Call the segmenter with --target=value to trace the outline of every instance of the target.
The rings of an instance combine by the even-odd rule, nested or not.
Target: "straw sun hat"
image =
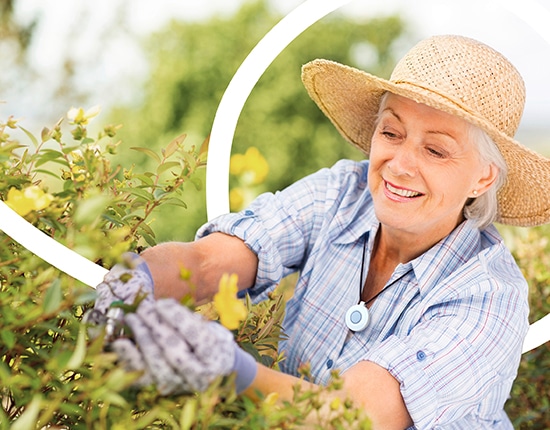
[[[345,138],[368,155],[380,98],[386,91],[409,98],[415,101],[460,117],[481,128],[495,141],[508,166],[508,180],[498,194],[499,208],[498,222],[518,226],[533,226],[550,222],[550,161],[525,147],[513,139],[521,118],[525,101],[525,90],[523,80],[512,64],[499,53],[478,41],[459,36],[435,36],[420,42],[397,64],[389,80],[382,79],[360,70],[327,60],[315,60],[303,66],[302,80],[310,96]]]

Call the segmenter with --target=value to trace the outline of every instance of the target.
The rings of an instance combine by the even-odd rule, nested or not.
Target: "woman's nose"
[[[403,144],[396,147],[394,152],[387,164],[392,174],[399,176],[403,175],[414,176],[418,169],[418,164],[417,155],[412,147],[408,142],[404,142]]]

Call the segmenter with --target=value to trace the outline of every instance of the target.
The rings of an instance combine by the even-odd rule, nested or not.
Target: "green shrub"
[[[80,321],[84,312],[93,302],[95,292],[49,265],[0,232],[0,407],[0,429],[27,429],[47,427],[108,429],[173,428],[298,428],[307,414],[314,414],[322,407],[315,393],[296,391],[294,402],[280,403],[273,395],[256,402],[235,395],[229,378],[216,382],[206,393],[161,398],[152,387],[136,391],[130,386],[137,375],[126,373],[116,365],[114,355],[103,350],[101,339],[90,341]],[[42,131],[39,140],[10,118],[0,125],[0,197],[41,230],[97,263],[110,267],[124,251],[155,245],[154,210],[164,203],[185,207],[184,188],[197,185],[196,173],[205,165],[205,148],[185,148],[183,135],[157,153],[145,148],[133,148],[156,162],[154,171],[141,172],[134,166],[111,166],[110,157],[117,151],[116,126],[106,126],[93,138],[88,136],[88,123],[95,112],[73,111],[67,124],[62,121]],[[524,355],[506,410],[518,429],[550,429],[550,412],[547,371],[550,367],[550,352],[547,343]],[[550,312],[550,226],[527,229],[501,227],[502,232],[530,285],[531,322]],[[257,305],[247,303],[248,317],[235,332],[236,340],[260,362],[276,368],[281,358],[277,353],[277,343],[281,336],[280,325],[284,312],[283,295],[274,295],[267,302]],[[345,423],[356,422],[355,428],[368,428],[359,411],[347,401],[331,404],[332,416],[318,418],[317,428],[343,428]],[[29,140],[30,146],[23,145],[9,135],[17,132]],[[200,310],[210,317],[217,317],[211,308],[206,307]],[[333,388],[338,388],[339,380],[336,374]]]
[[[293,402],[279,402],[273,394],[255,402],[243,396],[236,396],[230,378],[220,379],[204,393],[161,398],[152,387],[139,390],[132,389],[132,383],[139,375],[126,372],[116,365],[114,354],[104,351],[101,337],[90,341],[81,320],[83,313],[94,303],[94,290],[63,274],[0,232],[0,405],[0,429],[66,428],[70,429],[219,428],[298,428],[306,415],[317,417],[317,428],[342,428],[351,422],[355,428],[369,428],[359,411],[347,401],[331,403],[329,417],[315,413],[322,407],[315,393],[296,390]],[[116,126],[106,126],[94,137],[89,136],[88,124],[98,111],[70,110],[69,118],[43,130],[39,139],[19,126],[12,117],[0,125],[0,197],[39,229],[95,262],[110,268],[123,252],[137,250],[155,244],[154,212],[161,205],[170,204],[185,207],[184,188],[196,185],[196,174],[205,164],[204,148],[184,148],[184,136],[176,139],[158,153],[146,148],[132,148],[145,154],[155,162],[155,171],[139,172],[136,167],[111,166],[110,157],[117,151]],[[248,316],[235,332],[236,341],[263,363],[276,368],[280,359],[277,350],[284,307],[282,295],[273,295],[271,299],[256,306],[247,301]],[[10,135],[17,132],[30,141],[28,146],[22,145]],[[340,381],[335,373],[333,389],[338,388]],[[207,307],[200,311],[211,316],[212,309]]]
[[[545,430],[550,429],[550,379],[547,372],[550,367],[550,344],[548,342],[523,355],[518,374],[512,390],[511,398],[506,405],[506,409],[514,424],[514,428],[519,429]],[[530,319],[531,323],[550,313],[550,225],[531,228],[515,228],[505,227],[501,228],[505,240],[514,255],[528,282],[530,291]]]

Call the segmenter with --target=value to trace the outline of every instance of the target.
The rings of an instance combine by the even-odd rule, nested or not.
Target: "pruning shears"
[[[124,321],[124,317],[125,313],[124,308],[124,303],[121,299],[112,303],[106,313],[104,313],[96,309],[91,309],[84,315],[83,322],[88,324],[91,337],[98,337],[101,333],[101,331],[104,327],[104,340],[105,348],[109,349],[110,344],[119,338],[126,337],[126,333]]]

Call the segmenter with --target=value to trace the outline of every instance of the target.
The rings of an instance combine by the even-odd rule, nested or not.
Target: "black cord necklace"
[[[363,246],[362,258],[359,287],[359,303],[352,306],[347,310],[345,318],[346,325],[351,331],[355,332],[364,330],[368,325],[370,321],[370,314],[367,305],[376,299],[379,295],[405,276],[410,270],[406,272],[386,286],[375,295],[367,301],[361,301],[361,295],[363,288],[363,280],[365,260],[367,238],[365,234]]]

